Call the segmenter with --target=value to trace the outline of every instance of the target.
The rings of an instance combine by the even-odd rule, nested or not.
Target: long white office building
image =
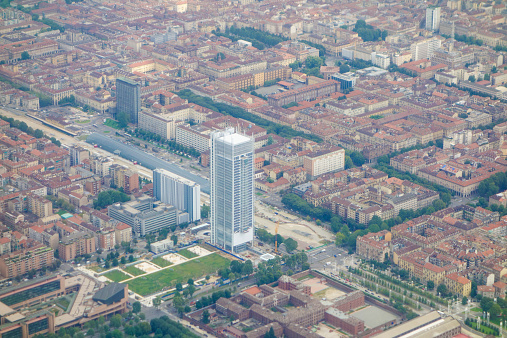
[[[182,177],[164,169],[155,169],[153,172],[153,197],[161,202],[175,206],[177,210],[186,211],[189,215],[189,219],[192,223],[201,219],[200,198],[200,185],[192,181]]]
[[[250,138],[236,133],[232,127],[224,131],[217,131],[211,134],[212,141],[211,154],[211,242],[229,251],[236,252],[244,251],[253,240],[254,232],[254,196],[253,175],[254,141]]]

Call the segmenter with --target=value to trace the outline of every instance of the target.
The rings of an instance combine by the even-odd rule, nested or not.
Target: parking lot
[[[307,253],[308,257],[308,261],[313,269],[322,269],[326,267],[330,267],[334,268],[339,269],[343,267],[349,266],[353,259],[352,255],[348,255],[347,251],[334,245],[329,245],[324,248],[320,249],[316,249]]]

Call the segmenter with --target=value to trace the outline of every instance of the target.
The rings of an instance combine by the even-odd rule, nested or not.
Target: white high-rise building
[[[211,243],[231,252],[240,252],[245,250],[248,243],[253,242],[254,232],[254,192],[253,177],[254,141],[250,138],[236,133],[232,127],[223,131],[217,131],[211,134],[212,144],[211,155]]]
[[[200,200],[200,185],[192,181],[182,177],[164,169],[155,169],[153,172],[153,194],[154,198],[164,203],[172,205],[181,211],[186,211],[189,215],[189,221],[194,222],[201,219]]]
[[[433,38],[424,39],[415,42],[411,44],[410,50],[412,55],[412,60],[417,61],[423,59],[430,59],[434,55],[435,51],[441,47],[441,40],[436,37],[431,37]]]
[[[429,6],[426,10],[426,29],[429,30],[434,31],[438,31],[440,26],[441,9],[437,6]]]

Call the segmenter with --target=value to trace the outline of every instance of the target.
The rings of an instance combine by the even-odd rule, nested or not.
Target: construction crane
[[[275,253],[279,252],[277,250],[278,245],[277,244],[278,240],[278,236],[276,235],[278,235],[279,221],[276,222],[275,233]]]

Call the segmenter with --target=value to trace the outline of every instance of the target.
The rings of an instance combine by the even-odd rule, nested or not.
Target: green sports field
[[[151,262],[157,265],[162,268],[172,265],[173,263],[161,257],[158,257],[153,259],[152,258]]]
[[[141,276],[126,282],[129,286],[129,289],[143,296],[160,291],[165,287],[174,287],[178,282],[185,283],[190,278],[196,279],[206,275],[216,273],[217,270],[229,266],[230,261],[216,253],[215,253],[177,265],[172,268],[168,268],[145,276]]]
[[[108,272],[103,275],[104,276],[115,282],[120,282],[129,278],[132,278],[119,270],[113,270],[109,272]]]
[[[178,254],[186,258],[191,259],[195,257],[198,257],[198,255],[186,249],[185,249],[178,251]]]
[[[134,266],[128,266],[123,269],[124,271],[129,273],[134,276],[138,276],[146,273],[146,272]]]

